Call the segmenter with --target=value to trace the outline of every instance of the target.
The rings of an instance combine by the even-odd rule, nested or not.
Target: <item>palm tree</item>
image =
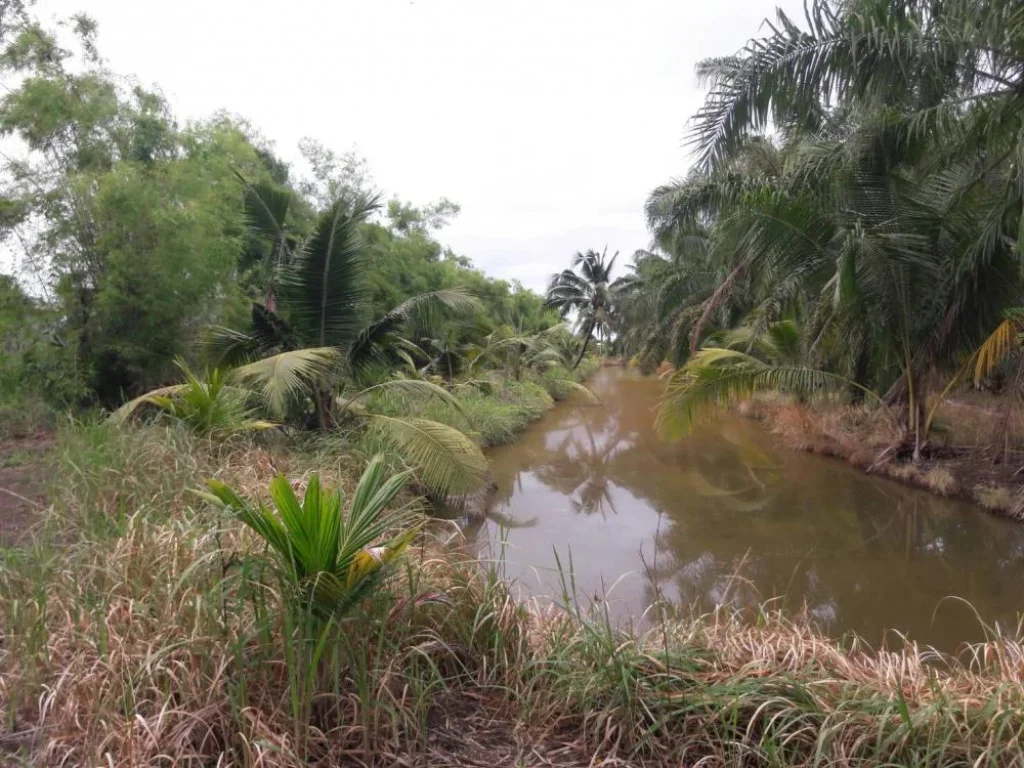
[[[278,362],[266,372],[270,381],[285,373],[298,358],[287,353],[313,349],[333,352],[340,364],[326,375],[307,376],[311,381],[307,394],[313,404],[318,426],[323,430],[335,426],[334,380],[339,374],[351,377],[373,362],[397,362],[394,350],[402,328],[410,322],[424,328],[437,323],[444,309],[464,314],[479,309],[479,301],[460,290],[440,290],[412,297],[374,321],[368,321],[367,247],[359,228],[378,207],[378,199],[344,193],[321,214],[311,235],[302,241],[292,239],[286,221],[290,205],[290,193],[259,184],[247,188],[247,208],[254,233],[269,238],[276,263],[275,278],[268,295],[273,297],[272,304],[253,303],[249,328],[242,331],[215,327],[206,341],[218,365],[234,365],[241,361],[272,357]]]
[[[655,238],[702,225],[708,229],[709,261],[719,273],[713,293],[695,290],[685,300],[702,307],[698,320],[686,322],[692,356],[714,328],[731,326],[713,319],[737,308],[761,331],[785,316],[796,316],[803,331],[806,369],[855,382],[854,392],[876,391],[900,409],[917,458],[927,437],[925,374],[934,368],[955,366],[999,321],[1001,310],[1019,300],[1022,288],[1016,253],[1024,196],[1020,164],[1012,162],[1022,137],[1024,63],[1016,53],[1024,42],[1024,19],[1005,2],[957,0],[941,3],[812,0],[805,30],[780,12],[779,21],[737,55],[703,62],[698,69],[712,87],[691,134],[700,162],[692,177],[654,191],[647,208]],[[773,383],[770,374],[749,372],[719,381]],[[673,385],[674,393],[694,391],[682,372]],[[776,131],[771,138],[759,135],[771,125]]]
[[[292,404],[312,405],[319,429],[330,429],[347,417],[382,434],[417,471],[423,484],[439,495],[472,491],[483,482],[487,463],[478,447],[462,432],[446,425],[420,418],[400,418],[367,412],[359,401],[391,395],[440,398],[459,411],[459,405],[446,390],[427,381],[399,379],[371,386],[341,399],[335,390],[372,363],[398,363],[400,332],[410,324],[421,330],[436,325],[444,312],[470,312],[479,309],[479,301],[460,290],[443,290],[412,297],[374,321],[368,322],[367,249],[359,227],[377,207],[376,199],[344,193],[321,214],[310,236],[298,239],[285,222],[291,207],[291,192],[264,185],[252,185],[246,189],[246,206],[254,235],[268,238],[274,263],[273,280],[267,288],[267,303],[253,303],[248,329],[211,328],[205,344],[216,364],[202,392],[217,390],[220,399],[257,393],[274,417],[283,418]],[[128,403],[114,415],[123,421],[144,403],[155,403],[172,413],[184,413],[188,382],[153,391]]]
[[[578,313],[576,323],[584,344],[572,368],[576,369],[585,355],[589,344],[595,333],[599,336],[606,336],[610,331],[612,320],[612,295],[610,274],[618,255],[617,251],[609,261],[606,247],[602,254],[590,249],[584,253],[578,252],[573,256],[571,267],[552,277],[547,290],[547,305],[558,309],[564,319],[572,310]]]
[[[1024,93],[1020,87],[1024,74],[1024,19],[1015,4],[1004,0],[946,0],[940,3],[917,0],[896,0],[892,2],[811,0],[806,11],[807,30],[779,10],[767,36],[751,40],[739,54],[702,61],[697,74],[710,86],[710,93],[696,117],[691,135],[702,167],[707,170],[725,161],[747,136],[773,124],[787,132],[816,133],[825,128],[837,112],[885,107],[890,126],[909,139],[929,136],[938,139],[931,146],[935,168],[982,152],[992,159],[1009,156],[1020,141]]]
[[[155,389],[126,403],[110,416],[111,423],[124,424],[145,406],[154,406],[198,433],[214,438],[227,437],[234,434],[282,427],[277,423],[255,419],[251,402],[260,400],[268,410],[279,414],[284,406],[281,398],[308,387],[329,374],[338,359],[330,348],[291,351],[234,368],[214,369],[201,378],[182,363],[185,382]],[[423,379],[399,378],[367,387],[338,401],[338,421],[348,420],[358,429],[371,432],[396,451],[414,470],[421,483],[434,495],[441,497],[472,492],[483,484],[487,473],[487,462],[480,449],[466,434],[448,425],[417,417],[399,417],[373,412],[364,407],[365,401],[398,398],[405,407],[410,401],[439,400],[471,424],[460,403],[445,389]]]

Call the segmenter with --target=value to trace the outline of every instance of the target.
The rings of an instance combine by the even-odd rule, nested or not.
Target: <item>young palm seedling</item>
[[[324,489],[318,475],[312,475],[301,503],[286,478],[280,475],[271,482],[269,490],[273,506],[246,501],[225,484],[216,480],[207,481],[213,497],[231,510],[266,543],[269,555],[303,609],[322,619],[341,619],[375,591],[417,531],[404,509],[385,516],[386,510],[409,479],[409,472],[388,476],[382,456],[376,456],[365,469],[344,515],[345,497],[340,489]]]

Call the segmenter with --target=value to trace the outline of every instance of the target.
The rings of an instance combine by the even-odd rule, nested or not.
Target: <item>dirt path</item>
[[[29,528],[35,523],[40,508],[44,502],[43,491],[45,476],[44,455],[53,444],[53,435],[41,434],[29,437],[14,439],[0,443],[0,548],[14,546],[21,542]]]

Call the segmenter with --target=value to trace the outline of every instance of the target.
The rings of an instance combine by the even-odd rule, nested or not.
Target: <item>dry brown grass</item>
[[[840,458],[855,466],[883,474],[891,478],[948,497],[959,497],[976,502],[990,511],[1016,519],[1024,514],[1024,488],[1016,471],[1015,456],[991,445],[997,419],[1006,418],[986,405],[953,402],[943,405],[939,412],[951,411],[962,418],[960,423],[946,423],[930,440],[931,454],[918,464],[911,463],[907,454],[894,453],[892,449],[902,442],[902,429],[884,409],[821,403],[805,406],[779,394],[761,394],[739,407],[740,414],[762,420],[785,447]],[[981,443],[968,449],[950,450],[955,440],[976,439]],[[985,418],[975,422],[969,413],[982,412]],[[1014,429],[999,434],[1014,435]]]
[[[943,496],[952,496],[958,493],[960,489],[958,481],[948,469],[943,467],[935,467],[925,472],[922,481],[924,485],[933,491]]]
[[[764,421],[785,446],[795,449],[843,458],[856,466],[865,467],[873,463],[879,454],[901,438],[902,432],[889,413],[880,409],[825,403],[809,407],[779,395],[759,395],[746,406],[746,414]]]
[[[943,401],[936,410],[934,424],[937,442],[963,448],[985,449],[993,445],[1018,450],[1024,449],[1024,413],[1006,398],[986,393],[965,391]]]
[[[286,455],[246,445],[212,446],[175,431],[105,435],[84,431],[65,445],[51,523],[64,538],[58,545],[5,554],[0,574],[0,748],[30,765],[321,766],[348,764],[444,766],[721,765],[800,764],[1001,765],[1020,760],[1024,721],[1024,650],[1016,638],[995,638],[950,659],[910,644],[902,651],[873,652],[857,643],[844,649],[804,624],[770,613],[741,616],[724,611],[703,617],[674,620],[644,636],[620,634],[598,615],[531,610],[515,602],[492,570],[420,547],[410,554],[407,570],[328,638],[321,661],[312,664],[310,650],[247,531],[200,503],[188,490],[211,472],[256,495],[275,471],[287,469],[298,483],[324,456]]]
[[[973,498],[985,508],[994,511],[1011,512],[1015,505],[1014,498],[1009,489],[1003,486],[988,484],[979,484],[973,488]]]

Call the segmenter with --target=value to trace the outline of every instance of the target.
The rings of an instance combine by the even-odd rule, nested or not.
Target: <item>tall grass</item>
[[[524,380],[496,379],[483,386],[459,385],[454,394],[462,409],[462,414],[442,402],[429,403],[423,414],[428,418],[465,429],[484,447],[510,443],[529,424],[543,416],[557,402],[580,394],[580,382],[597,368],[597,361],[588,358],[575,373],[560,366],[553,366],[542,373],[529,371]]]
[[[552,406],[554,400],[538,383],[510,381],[498,384],[486,391],[473,388],[465,388],[456,395],[468,420],[468,432],[484,447],[509,443],[529,424],[544,415]],[[433,403],[426,409],[426,417],[438,420],[444,423],[458,423],[459,415],[450,407],[440,403]]]
[[[311,633],[271,579],[261,543],[245,527],[189,492],[211,475],[257,496],[278,470],[300,487],[314,468],[328,475],[336,461],[317,467],[327,454],[289,455],[246,443],[215,445],[173,428],[129,432],[89,426],[61,435],[47,529],[30,549],[0,554],[0,749],[25,765],[482,765],[958,765],[1006,765],[1022,761],[1024,647],[1017,638],[996,637],[951,659],[910,644],[901,651],[873,652],[856,642],[842,646],[774,612],[739,615],[728,611],[667,621],[646,635],[618,631],[603,611],[541,609],[515,602],[495,569],[435,551],[426,540],[408,551],[403,568],[345,619]],[[358,470],[332,476],[349,490]]]

